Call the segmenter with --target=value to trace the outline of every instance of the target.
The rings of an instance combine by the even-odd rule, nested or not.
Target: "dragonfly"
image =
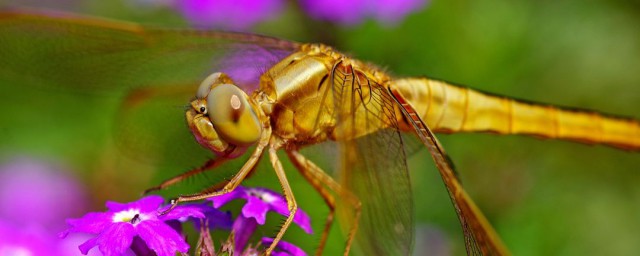
[[[321,255],[337,210],[348,232],[343,254],[348,255],[353,243],[367,255],[410,255],[414,238],[413,201],[406,159],[411,150],[405,134],[413,135],[431,155],[441,176],[461,225],[468,255],[509,255],[508,250],[481,211],[464,189],[445,151],[434,134],[438,132],[488,132],[500,134],[521,134],[593,144],[602,144],[620,149],[636,151],[640,149],[640,122],[634,119],[615,117],[599,113],[526,102],[476,91],[472,89],[425,77],[399,78],[390,76],[374,65],[350,57],[326,45],[300,43],[258,35],[215,31],[175,30],[147,27],[129,23],[66,14],[26,11],[3,11],[0,15],[0,76],[5,81],[28,81],[35,85],[43,84],[50,88],[88,92],[120,91],[126,96],[122,107],[133,120],[145,115],[164,115],[168,113],[148,113],[141,106],[162,99],[189,102],[187,109],[179,118],[186,117],[188,129],[199,144],[215,155],[203,161],[201,166],[166,181],[146,192],[164,189],[195,175],[218,167],[228,161],[246,155],[250,156],[233,177],[194,194],[179,196],[172,204],[199,200],[230,192],[252,173],[263,155],[267,155],[284,193],[290,213],[266,253],[270,253],[288,229],[298,208],[295,196],[277,152],[283,150],[295,168],[321,196],[329,210],[316,254]],[[302,153],[300,149],[331,141],[335,142],[337,153],[336,175],[332,176]],[[149,124],[141,127],[138,120],[138,129],[124,129],[122,137],[143,140]],[[152,137],[145,142],[153,145],[157,139]]]

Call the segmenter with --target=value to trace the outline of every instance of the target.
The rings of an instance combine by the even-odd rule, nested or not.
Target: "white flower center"
[[[267,192],[262,191],[253,189],[247,189],[247,192],[249,196],[256,197],[263,201],[263,202],[270,203],[271,203],[278,199],[277,196],[275,196]]]
[[[122,211],[115,213],[112,220],[114,223],[117,222],[128,222],[134,225],[144,220],[147,220],[148,218],[149,217],[144,214],[140,213],[140,209],[127,209],[129,210]]]
[[[276,200],[277,198],[274,196],[268,193],[261,193],[260,196],[261,200],[265,202],[270,203]]]

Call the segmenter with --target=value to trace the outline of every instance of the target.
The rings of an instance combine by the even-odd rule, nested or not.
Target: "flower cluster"
[[[304,10],[313,18],[337,23],[347,25],[355,25],[360,23],[367,18],[372,18],[388,25],[397,23],[410,13],[421,9],[426,4],[426,0],[305,0],[300,2]]]
[[[219,0],[215,1],[207,0],[177,0],[173,6],[179,12],[192,24],[199,27],[219,28],[233,30],[244,30],[259,22],[270,19],[282,11],[285,4],[284,0]]]
[[[222,252],[235,255],[257,255],[273,242],[273,238],[255,236],[257,226],[265,224],[267,212],[271,211],[286,216],[290,215],[284,196],[268,189],[239,187],[230,193],[209,199],[203,203],[181,204],[165,214],[161,214],[168,209],[164,198],[156,195],[144,197],[136,201],[127,203],[106,202],[106,212],[90,212],[77,219],[68,219],[64,226],[64,218],[86,212],[88,201],[83,187],[69,172],[42,162],[26,158],[18,158],[0,166],[0,199],[4,203],[0,210],[0,255],[152,255],[165,256],[192,253],[202,255],[217,255]],[[285,241],[280,241],[272,255],[307,255],[301,249]],[[200,233],[198,244],[194,249],[187,242],[181,226],[191,222]],[[218,232],[231,232],[228,240],[215,253],[210,235],[211,230]],[[308,233],[312,232],[309,215],[299,209],[294,217],[294,223]],[[230,212],[223,212],[220,208],[236,198],[246,201],[240,213],[234,218]]]
[[[234,249],[235,255],[239,255],[258,225],[264,225],[266,221],[266,215],[269,210],[288,217],[289,213],[286,201],[281,195],[271,190],[263,188],[247,188],[240,186],[230,193],[207,199],[212,201],[215,208],[219,208],[230,201],[236,199],[243,199],[247,201],[242,209],[241,213],[236,219],[233,224],[234,242]],[[308,233],[312,233],[310,218],[305,212],[298,210],[292,221]],[[291,255],[305,255],[299,248],[291,249],[291,244],[282,241],[278,243],[278,248],[291,253]],[[263,238],[263,244],[266,240],[270,244],[271,238]]]
[[[159,214],[166,210],[169,205],[163,205],[164,199],[159,196],[148,196],[134,202],[126,203],[107,202],[107,212],[89,213],[78,219],[69,219],[67,222],[70,227],[59,235],[64,238],[71,233],[87,233],[96,235],[79,246],[80,251],[85,255],[96,246],[103,255],[124,255],[131,250],[137,255],[150,255],[167,256],[174,255],[178,252],[184,254],[188,253],[190,248],[181,232],[181,223],[192,221],[201,232],[201,242],[211,246],[201,246],[195,250],[205,250],[213,254],[212,242],[208,235],[209,229],[232,229],[233,239],[231,243],[234,255],[246,255],[248,250],[256,250],[247,246],[257,226],[265,224],[266,212],[271,211],[287,216],[288,212],[285,199],[279,194],[264,188],[250,188],[238,187],[231,193],[208,199],[214,203],[202,204],[185,204],[179,205],[165,214]],[[230,214],[218,210],[221,206],[234,199],[243,199],[247,201],[239,215],[233,220]],[[279,251],[272,253],[276,255],[306,255],[302,250],[292,244],[282,241],[276,247]],[[299,210],[294,217],[294,223],[307,232],[311,233],[310,219],[307,214]],[[260,240],[265,245],[269,245],[274,239],[265,237]]]
[[[258,23],[276,17],[285,10],[286,1],[282,0],[154,0],[133,0],[146,5],[170,6],[182,15],[193,26],[200,27],[233,30],[246,30]],[[428,0],[300,0],[297,4],[310,18],[351,26],[356,25],[368,18],[372,18],[384,24],[389,25],[397,23],[410,13],[418,11],[424,7]]]

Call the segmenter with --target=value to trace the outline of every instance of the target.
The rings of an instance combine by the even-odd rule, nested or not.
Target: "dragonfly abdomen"
[[[486,94],[468,88],[456,86],[439,81],[422,78],[410,78],[393,81],[391,86],[397,86],[402,93],[414,107],[424,121],[436,132],[491,132],[501,134],[525,134],[548,138],[564,139],[591,144],[604,144],[615,147],[632,150],[640,150],[640,122],[637,120],[613,117],[591,111],[573,110],[552,106],[525,102],[503,97]]]

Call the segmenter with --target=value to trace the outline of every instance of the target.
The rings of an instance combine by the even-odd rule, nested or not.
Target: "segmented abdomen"
[[[422,78],[410,78],[393,81],[391,86],[397,87],[413,106],[431,129],[437,132],[492,132],[500,134],[525,134],[549,138],[563,139],[592,144],[597,143],[630,150],[640,150],[640,122],[636,120],[607,116],[596,112],[580,110],[573,110],[547,105],[528,103],[508,98],[486,94],[468,88],[456,86],[439,81]]]

